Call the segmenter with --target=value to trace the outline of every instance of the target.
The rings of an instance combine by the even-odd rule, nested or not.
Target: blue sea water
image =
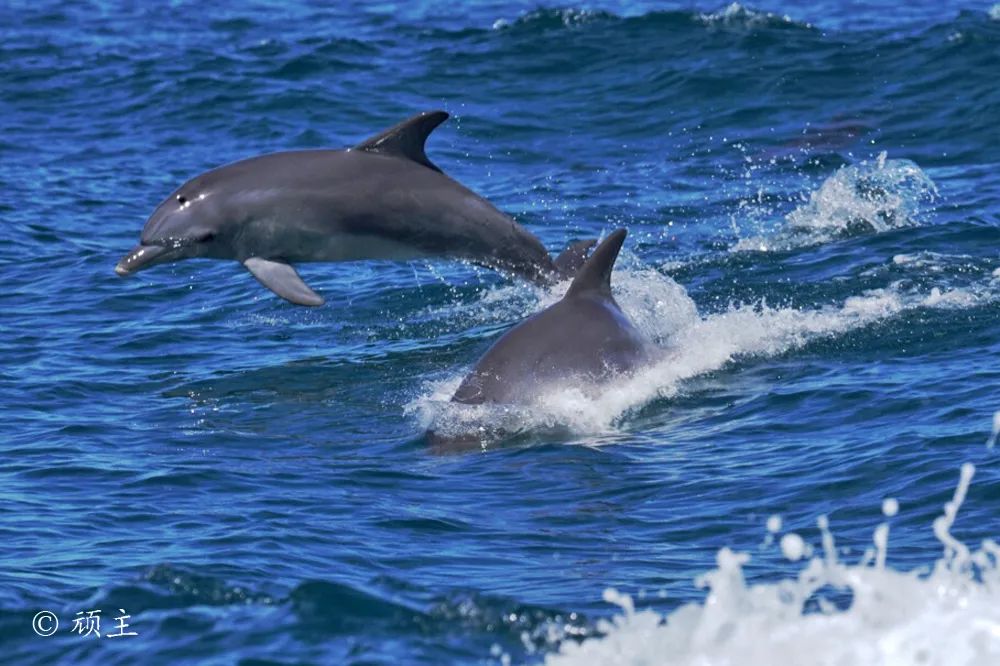
[[[859,584],[829,585],[804,603],[805,615],[765,611],[756,652],[725,651],[754,612],[734,604],[724,624],[656,643],[664,629],[713,604],[695,578],[714,569],[734,574],[724,549],[752,556],[734,585],[747,593],[796,579],[795,534],[821,554],[818,518],[826,515],[839,557],[856,564],[896,499],[888,571],[928,573],[943,553],[932,525],[971,462],[975,475],[951,533],[975,551],[984,540],[1000,537],[1000,463],[986,443],[1000,405],[1000,5],[919,1],[796,3],[762,0],[745,6],[700,2],[5,2],[0,8],[0,643],[4,663],[143,664],[482,663],[570,659],[582,641],[605,650],[576,663],[827,663],[808,637],[795,646],[810,662],[769,644],[827,613],[851,619],[823,630],[854,658],[840,663],[917,663],[864,651],[894,625],[932,639],[921,664],[1000,664],[998,553],[987,541],[970,582],[975,602],[926,618],[899,619],[946,588],[929,583],[894,601],[895,579],[873,583],[887,602],[877,618],[850,613]],[[328,300],[318,309],[292,307],[261,287],[236,264],[198,260],[157,267],[128,280],[115,276],[114,263],[133,246],[156,204],[186,179],[214,166],[280,148],[348,146],[419,110],[443,108],[453,115],[430,139],[427,152],[449,174],[513,215],[555,252],[572,239],[631,231],[613,280],[619,303],[671,359],[591,397],[566,386],[535,409],[489,415],[521,431],[513,441],[491,442],[479,451],[436,451],[423,436],[469,416],[448,405],[450,393],[476,359],[508,327],[555,300],[566,284],[544,291],[450,261],[331,263],[300,267],[307,281]],[[607,622],[629,605],[608,587],[657,615],[647,635]],[[72,630],[77,613],[101,610],[101,638]],[[47,609],[61,622],[55,636],[39,637],[32,619]],[[124,613],[135,636],[108,638]]]

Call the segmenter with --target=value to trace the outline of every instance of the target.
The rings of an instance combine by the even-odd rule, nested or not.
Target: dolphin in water
[[[423,147],[429,134],[449,116],[443,111],[423,112],[347,150],[300,150],[273,153],[242,160],[208,171],[186,182],[157,207],[142,229],[140,243],[116,264],[115,273],[124,276],[157,264],[198,257],[239,260],[259,282],[279,296],[297,305],[318,306],[325,301],[297,275],[293,262],[381,259],[403,260],[439,256],[465,260],[546,285],[572,275],[583,262],[594,241],[575,242],[554,261],[539,240],[511,218],[445,174],[427,158]]]
[[[504,403],[509,404],[530,402],[548,387],[573,382],[596,386],[614,376],[631,373],[653,357],[650,345],[617,304],[611,292],[610,278],[614,264],[627,234],[624,228],[612,233],[598,246],[580,269],[564,297],[558,302],[518,324],[504,334],[482,357],[458,387],[451,401],[465,404]]]

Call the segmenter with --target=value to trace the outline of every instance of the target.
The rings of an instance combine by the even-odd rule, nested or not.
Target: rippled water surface
[[[999,450],[987,448],[1000,387],[1000,6],[970,2],[759,4],[600,2],[577,5],[489,1],[473,3],[6,3],[0,10],[0,334],[0,640],[8,663],[367,663],[530,662],[1000,664],[1000,584],[996,569],[1000,531]],[[278,149],[350,145],[417,111],[439,108],[452,115],[427,144],[433,161],[536,233],[550,250],[624,226],[630,233],[613,279],[617,299],[643,332],[669,352],[664,360],[594,396],[563,386],[532,407],[470,415],[447,401],[474,361],[505,329],[560,297],[566,283],[544,291],[453,261],[311,264],[300,271],[328,303],[316,309],[294,307],[267,292],[236,263],[195,260],[157,267],[124,281],[112,272],[155,206],[184,180],[216,165]],[[475,450],[446,451],[430,446],[423,432],[474,418],[499,421],[520,434]],[[963,462],[976,470],[953,524],[933,523],[956,491]],[[72,631],[75,617],[100,609],[101,637]],[[36,636],[32,621],[44,609],[60,619],[55,636]],[[136,636],[110,637],[123,613]],[[798,578],[812,555],[815,567],[812,587]]]

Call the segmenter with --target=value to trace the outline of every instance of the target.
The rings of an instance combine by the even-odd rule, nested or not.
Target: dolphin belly
[[[371,234],[337,233],[316,238],[316,242],[300,245],[295,252],[289,252],[288,260],[300,262],[344,262],[366,260],[391,260],[404,261],[427,257],[431,254],[412,244],[388,237]]]

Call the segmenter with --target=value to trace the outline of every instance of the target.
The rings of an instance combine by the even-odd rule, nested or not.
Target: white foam
[[[966,254],[952,254],[927,251],[921,251],[915,253],[894,255],[892,259],[893,263],[898,266],[905,266],[929,270],[931,272],[941,272],[950,266],[973,261],[973,257]]]
[[[733,2],[722,9],[712,13],[702,13],[697,16],[702,23],[708,26],[719,26],[730,28],[752,29],[774,25],[793,25],[808,28],[812,28],[810,24],[796,22],[787,15],[780,15],[748,8],[737,2]]]
[[[934,528],[945,549],[930,574],[898,571],[884,566],[884,551],[875,563],[848,564],[837,561],[832,536],[824,534],[824,556],[810,559],[796,576],[773,583],[746,584],[742,570],[750,556],[724,548],[718,553],[717,568],[698,579],[709,589],[704,603],[690,603],[664,616],[649,609],[635,611],[630,596],[619,593],[604,597],[622,607],[622,614],[598,626],[603,635],[578,643],[566,641],[545,660],[549,665],[660,664],[667,666],[772,666],[779,663],[800,666],[871,666],[996,666],[1000,661],[1000,546],[988,539],[974,552],[953,538],[949,532],[973,475],[973,466],[965,464],[955,496]],[[853,597],[848,609],[840,609],[821,599],[818,612],[806,612],[807,602],[826,586],[849,589]],[[886,545],[889,529],[883,524],[876,529],[875,541]],[[781,543],[796,541],[787,533]]]

